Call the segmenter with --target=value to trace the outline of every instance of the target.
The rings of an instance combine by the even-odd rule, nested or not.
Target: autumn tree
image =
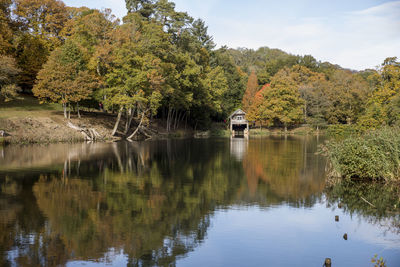
[[[327,96],[327,91],[329,88],[328,83],[324,74],[315,72],[307,67],[300,65],[296,65],[291,68],[290,77],[296,84],[298,88],[299,92],[304,104],[303,108],[304,122],[308,123],[317,128],[317,130],[322,126],[327,124],[325,117],[329,103]]]
[[[248,111],[250,108],[253,102],[254,97],[256,94],[259,88],[257,76],[255,72],[256,71],[252,71],[248,79],[248,81],[245,93],[243,98],[242,105],[244,111]]]
[[[271,89],[267,90],[264,95],[264,101],[262,107],[262,118],[265,120],[283,125],[286,131],[288,126],[302,122],[303,116],[303,101],[301,98],[297,85],[290,76],[290,69],[286,68],[277,73],[272,79],[271,84]]]
[[[14,24],[11,17],[11,10],[12,0],[1,0],[0,3],[0,54],[8,54],[10,53],[12,49],[13,29],[13,24]]]
[[[68,40],[72,40],[79,45],[85,59],[88,63],[88,71],[95,75],[101,82],[102,87],[99,88],[93,92],[91,98],[81,102],[82,105],[88,107],[98,107],[100,103],[104,101],[104,94],[103,90],[105,82],[105,76],[109,67],[111,50],[110,43],[112,42],[112,38],[111,34],[119,24],[120,21],[113,15],[110,9],[99,10],[82,7],[80,8],[68,8],[69,15],[70,19],[62,30],[61,35]]]
[[[335,70],[329,80],[330,82],[330,87],[327,91],[327,96],[328,94],[330,104],[327,116],[328,122],[332,124],[349,124],[356,123],[364,110],[369,92],[369,88],[368,84],[361,76],[354,74],[350,71],[346,70]]]
[[[400,91],[400,63],[395,56],[391,58],[387,58],[380,67],[379,71],[369,76],[368,78],[372,84],[373,90],[371,97],[369,98],[366,110],[359,123],[362,125],[369,127],[376,127],[385,124],[396,124],[399,116],[398,112],[399,108],[398,107]]]
[[[17,67],[16,63],[14,59],[8,56],[4,56],[0,55],[0,102],[5,101],[9,101],[17,97],[17,90],[19,89],[17,85],[16,84],[16,80],[17,76],[20,71]]]
[[[61,33],[64,39],[72,39],[78,43],[79,43],[86,57],[90,58],[95,52],[98,45],[103,45],[105,40],[106,41],[110,39],[110,32],[118,26],[119,22],[112,13],[110,9],[99,10],[84,7],[80,8],[67,8],[71,18],[66,24]]]
[[[271,122],[270,122],[263,117],[263,106],[265,99],[264,97],[268,89],[269,91],[270,89],[270,84],[266,84],[256,93],[252,102],[252,104],[249,109],[246,116],[248,120],[259,124],[260,128],[263,125],[271,125]]]
[[[61,103],[63,105],[65,118],[67,118],[67,107],[71,108],[71,104],[76,103],[77,104],[81,101],[89,98],[93,90],[98,87],[98,81],[92,74],[87,71],[85,59],[82,52],[76,44],[71,41],[67,41],[64,45],[51,53],[48,61],[38,75],[37,81],[33,89],[33,94],[42,101],[48,101]]]
[[[59,0],[15,0],[15,5],[16,7],[14,12],[17,20],[21,25],[22,29],[36,37],[42,38],[47,41],[50,48],[54,48],[62,43],[62,39],[60,33],[68,19],[68,13],[65,4]]]
[[[37,74],[47,60],[49,53],[62,44],[64,40],[61,35],[61,32],[68,19],[68,14],[65,4],[59,0],[15,0],[15,5],[13,12],[15,22],[19,27],[19,31],[14,41],[15,45],[15,54],[18,65],[21,70],[19,83],[24,90],[31,90],[35,81]]]

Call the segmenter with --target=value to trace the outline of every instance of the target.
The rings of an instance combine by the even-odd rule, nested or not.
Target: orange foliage
[[[250,75],[248,81],[247,86],[244,97],[243,96],[242,106],[244,111],[247,112],[248,112],[254,100],[254,96],[255,96],[259,87],[258,83],[258,79],[256,73],[253,71]]]
[[[262,123],[261,119],[262,109],[262,105],[264,101],[264,96],[266,91],[270,89],[270,84],[267,84],[262,87],[262,89],[257,92],[254,97],[251,105],[248,111],[247,117],[249,121],[256,121]],[[264,122],[264,124],[268,124],[268,122]]]

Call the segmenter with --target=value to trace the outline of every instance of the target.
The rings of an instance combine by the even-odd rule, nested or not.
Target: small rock
[[[335,221],[338,222],[339,222],[339,216],[335,216]]]
[[[347,241],[348,240],[348,236],[346,232],[343,237],[343,239]]]

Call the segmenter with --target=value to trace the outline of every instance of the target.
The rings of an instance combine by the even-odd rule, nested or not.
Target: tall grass
[[[382,128],[382,129],[348,137],[343,140],[338,140],[327,143],[326,150],[330,164],[330,176],[348,179],[356,178],[364,180],[389,181],[400,181],[400,128]]]

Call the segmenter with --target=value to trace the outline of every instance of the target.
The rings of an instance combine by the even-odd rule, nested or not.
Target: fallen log
[[[100,137],[100,135],[95,129],[91,128],[82,128],[73,124],[71,121],[68,121],[67,126],[70,128],[80,132],[85,138],[86,141],[95,141],[99,139]]]

